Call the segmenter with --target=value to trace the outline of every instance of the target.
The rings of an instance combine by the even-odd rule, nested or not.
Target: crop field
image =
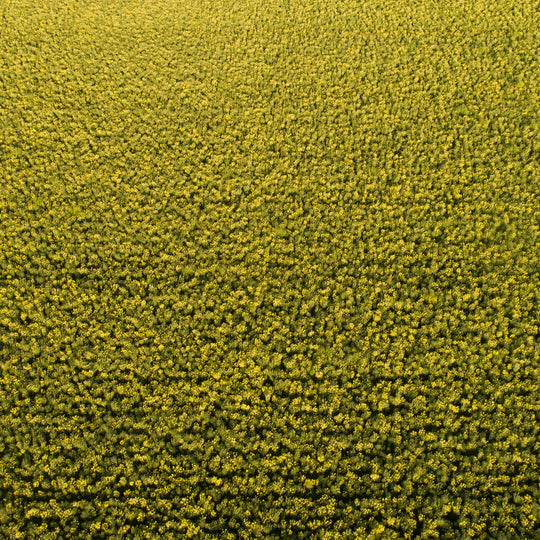
[[[540,539],[540,1],[523,0],[0,0],[0,539],[78,540],[211,539]]]

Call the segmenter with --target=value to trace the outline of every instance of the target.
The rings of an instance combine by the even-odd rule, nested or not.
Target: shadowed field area
[[[146,0],[0,0],[0,537],[8,539],[324,539],[537,538],[540,533],[539,415],[540,377],[540,3],[536,0]]]

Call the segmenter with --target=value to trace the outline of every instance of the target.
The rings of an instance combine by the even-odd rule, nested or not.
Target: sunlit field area
[[[0,0],[0,539],[47,540],[244,539],[540,539],[540,1],[523,0]]]

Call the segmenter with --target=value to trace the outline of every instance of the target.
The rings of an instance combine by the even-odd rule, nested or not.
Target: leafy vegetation
[[[536,538],[539,533],[539,293],[540,6],[537,0],[388,0],[23,0],[0,3],[0,536],[8,539],[293,538]]]

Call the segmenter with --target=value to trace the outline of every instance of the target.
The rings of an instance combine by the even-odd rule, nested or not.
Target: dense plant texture
[[[0,539],[233,539],[540,539],[540,310],[540,2],[529,0],[0,0]]]

